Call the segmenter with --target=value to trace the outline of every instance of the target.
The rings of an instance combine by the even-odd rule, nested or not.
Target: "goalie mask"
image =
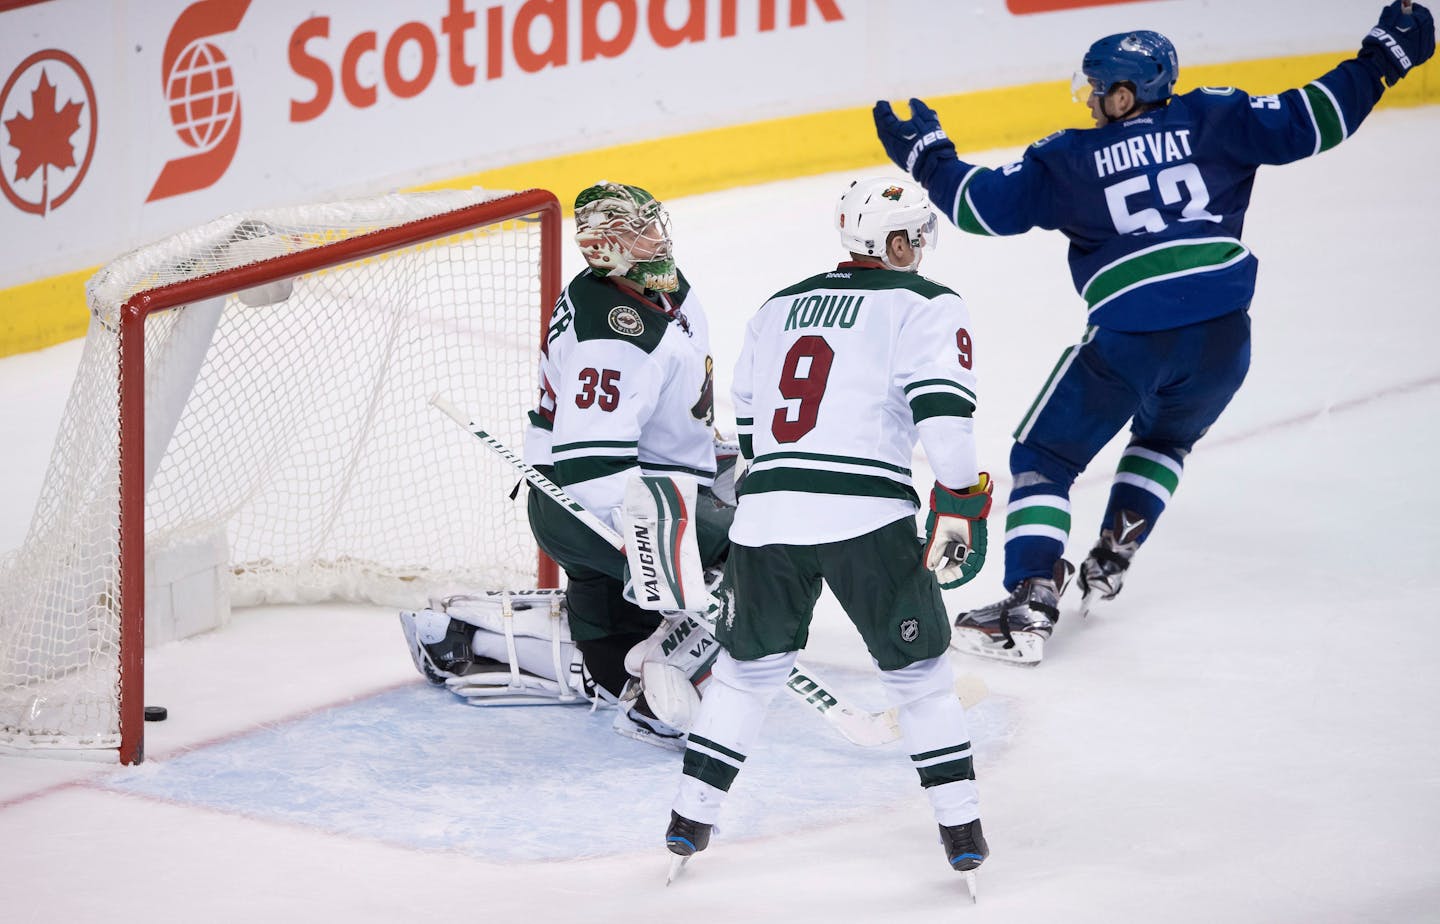
[[[679,288],[678,275],[673,257],[669,216],[662,204],[640,187],[602,181],[579,192],[575,202],[576,241],[589,266],[598,275],[623,277],[646,289],[672,293]]]
[[[872,178],[855,181],[840,198],[836,207],[835,220],[842,246],[852,253],[878,258],[890,269],[917,273],[924,250],[933,249],[938,235],[938,220],[925,192],[919,185],[907,179]],[[916,256],[909,265],[899,266],[890,262],[887,244],[892,232],[903,231]]]

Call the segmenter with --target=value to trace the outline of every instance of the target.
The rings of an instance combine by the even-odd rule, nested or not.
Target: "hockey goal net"
[[[450,586],[501,588],[553,584],[553,572],[537,573],[537,553],[509,479],[475,442],[428,403],[442,393],[517,447],[535,387],[537,349],[559,286],[559,204],[549,192],[498,193],[475,190],[407,194],[232,215],[123,255],[97,273],[86,288],[92,320],[31,526],[22,547],[0,559],[0,745],[12,749],[114,749],[126,764],[143,758],[143,650],[159,624],[234,605],[338,599],[414,607]]]

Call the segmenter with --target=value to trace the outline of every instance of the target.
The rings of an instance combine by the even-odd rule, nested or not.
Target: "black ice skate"
[[[1043,647],[1059,617],[1058,601],[1075,569],[1068,561],[1061,559],[1055,563],[1052,578],[1031,577],[1021,582],[1008,597],[997,603],[961,614],[956,620],[952,646],[962,652],[1014,663],[1037,663],[1043,658]]]
[[[686,745],[685,732],[673,727],[656,717],[642,693],[632,706],[622,701],[612,727],[618,734],[665,749],[683,751]]]
[[[975,872],[989,855],[988,846],[984,838],[980,819],[968,823],[951,826],[939,825],[941,843],[945,850],[947,859],[953,869],[964,874],[972,900],[978,899]]]
[[[1132,511],[1122,510],[1117,512],[1114,523],[1101,531],[1100,539],[1081,566],[1077,579],[1082,595],[1081,610],[1082,616],[1088,616],[1097,603],[1112,600],[1121,590],[1126,572],[1147,526],[1145,519]]]
[[[672,811],[669,825],[666,832],[666,846],[673,855],[667,880],[667,886],[678,876],[681,870],[694,854],[704,850],[708,845],[712,831],[713,825],[693,821]]]

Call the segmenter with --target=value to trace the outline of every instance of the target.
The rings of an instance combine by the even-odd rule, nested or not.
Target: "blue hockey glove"
[[[1396,0],[1383,9],[1378,23],[1364,39],[1358,57],[1375,65],[1388,86],[1393,86],[1411,70],[1429,60],[1435,50],[1435,28],[1433,14],[1423,6],[1414,3],[1407,11],[1400,0]]]
[[[934,111],[921,100],[913,98],[909,101],[912,118],[902,121],[894,113],[889,102],[882,99],[875,104],[873,113],[877,134],[889,157],[898,166],[928,188],[928,181],[942,164],[956,159],[955,147],[942,128]]]
[[[987,549],[987,517],[990,511],[992,486],[988,473],[981,473],[978,483],[962,492],[955,492],[936,482],[930,495],[930,510],[926,522],[925,566],[936,573],[941,587],[947,589],[957,587],[972,579],[982,569]]]

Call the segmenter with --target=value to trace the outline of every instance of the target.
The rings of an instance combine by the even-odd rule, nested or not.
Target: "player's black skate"
[[[1034,577],[1023,580],[1008,597],[998,603],[964,613],[956,618],[952,644],[958,651],[1015,663],[1037,663],[1043,658],[1043,647],[1059,617],[1058,602],[1075,570],[1068,561],[1061,559],[1056,562],[1052,576],[1048,578]]]
[[[1082,616],[1088,616],[1097,603],[1112,600],[1121,590],[1125,575],[1147,526],[1145,519],[1132,511],[1122,510],[1117,512],[1114,523],[1101,531],[1100,539],[1080,567],[1077,579],[1082,595],[1081,610]]]
[[[623,700],[619,705],[619,711],[612,727],[618,734],[662,748],[679,751],[683,751],[685,747],[685,732],[673,727],[656,717],[642,693],[632,706]]]
[[[954,870],[965,874],[968,887],[973,901],[978,898],[974,873],[990,854],[984,837],[980,820],[976,819],[965,824],[951,826],[939,825],[940,838],[948,861]]]
[[[672,810],[670,822],[666,832],[666,846],[673,855],[667,881],[667,885],[674,880],[691,856],[707,848],[713,829],[712,825],[694,821],[678,814]]]

